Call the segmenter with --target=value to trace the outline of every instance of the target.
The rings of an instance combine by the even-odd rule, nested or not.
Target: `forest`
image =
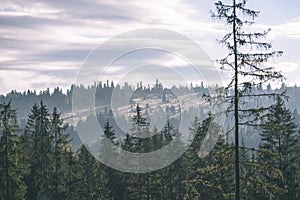
[[[58,86],[51,92],[49,88],[43,91],[30,90],[22,92],[14,90],[0,96],[0,199],[9,200],[34,200],[53,199],[87,200],[110,199],[120,200],[129,199],[151,199],[190,200],[197,199],[228,200],[232,199],[275,200],[300,200],[300,155],[299,100],[300,88],[286,86],[283,75],[273,67],[266,65],[271,59],[282,56],[283,52],[274,50],[266,39],[270,30],[258,32],[248,30],[260,12],[248,8],[245,0],[233,0],[227,4],[220,1],[215,3],[215,10],[210,12],[212,18],[223,22],[229,27],[228,32],[218,41],[226,48],[225,57],[215,61],[222,70],[229,71],[232,76],[227,85],[208,85],[199,80],[200,84],[179,85],[168,88],[157,79],[153,84],[143,83],[142,79],[136,86],[128,83],[120,84],[112,80],[95,80],[93,85],[72,85],[65,93]],[[176,149],[185,149],[184,153],[174,161],[161,155],[160,161],[169,164],[159,169],[146,171],[142,173],[118,170],[101,161],[113,160],[115,165],[124,162],[124,156],[119,149],[140,155],[166,147],[167,152],[173,150],[167,148],[176,140]],[[103,132],[103,136],[91,135],[93,119],[92,111],[95,115],[97,124]],[[74,97],[90,107],[74,107]],[[206,146],[216,138],[212,149],[205,152],[200,151]],[[128,164],[140,168],[142,160],[134,161],[128,160]],[[165,116],[162,128],[150,125],[161,122]],[[220,115],[226,116],[224,123],[218,121]],[[152,165],[162,165],[154,157]],[[223,105],[222,109],[216,110],[210,109],[219,105]],[[183,132],[179,129],[183,126],[189,127]],[[87,102],[87,96],[95,97]],[[194,135],[192,140],[185,135]],[[112,106],[113,98],[118,100]]]
[[[72,126],[65,123],[60,111],[55,107],[50,111],[42,99],[33,105],[24,124],[20,127],[16,109],[12,107],[13,97],[10,102],[2,103],[0,107],[0,130],[1,138],[0,148],[1,160],[0,164],[1,180],[0,195],[1,199],[234,199],[234,144],[228,140],[229,135],[221,135],[212,151],[205,158],[199,158],[197,152],[205,136],[214,116],[209,114],[204,118],[195,117],[190,123],[190,130],[195,136],[194,140],[181,157],[170,165],[157,171],[139,174],[122,172],[113,169],[99,162],[89,151],[89,146],[78,143],[76,147],[72,148],[73,138],[76,132]],[[246,135],[240,146],[241,191],[242,199],[299,199],[299,178],[300,169],[299,162],[300,156],[299,127],[292,112],[286,107],[285,102],[282,98],[277,98],[275,103],[271,108],[261,129],[255,129],[259,132],[260,140],[259,145],[255,148],[244,145],[247,139]],[[150,152],[167,144],[180,134],[173,123],[167,123],[165,127],[152,136],[146,140],[127,134],[122,137],[116,134],[112,119],[106,115],[98,115],[99,122],[103,127],[104,134],[114,144],[132,152]],[[149,133],[150,129],[145,116],[145,109],[137,106],[130,121],[132,127],[140,126],[140,131]],[[99,147],[99,157],[105,157],[106,151],[101,152]],[[221,127],[216,124],[215,131],[221,131]],[[99,138],[100,145],[106,144]],[[114,151],[116,159],[118,159],[118,153]],[[180,145],[186,145],[183,140]]]

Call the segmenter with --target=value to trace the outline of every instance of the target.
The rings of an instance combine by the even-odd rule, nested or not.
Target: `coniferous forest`
[[[259,12],[248,8],[246,0],[232,0],[227,4],[220,1],[215,3],[215,10],[211,11],[212,18],[228,26],[227,32],[219,41],[225,49],[225,57],[215,61],[221,69],[232,75],[226,86],[204,84],[202,80],[185,85],[175,85],[169,88],[157,79],[152,85],[141,81],[135,85],[126,82],[122,85],[111,80],[97,80],[91,85],[80,85],[72,84],[70,88],[64,92],[58,87],[41,91],[31,90],[20,92],[13,89],[10,93],[0,95],[0,200],[98,200],[102,199],[125,200],[129,199],[148,200],[191,200],[196,199],[223,200],[300,200],[300,121],[299,108],[300,88],[285,86],[283,75],[274,68],[264,64],[275,58],[282,56],[282,51],[273,50],[272,45],[267,41],[269,30],[261,32],[249,31],[248,27],[254,24]],[[170,164],[162,168],[141,173],[133,173],[114,169],[99,160],[114,160],[116,165],[124,161],[124,154],[108,145],[112,144],[128,152],[139,154],[153,152],[170,144],[176,139],[176,149],[186,149],[183,154],[172,163],[169,158],[162,161]],[[94,102],[85,102],[90,108],[74,108],[74,97],[84,102],[87,96],[94,96]],[[94,118],[90,111],[95,112],[96,122],[103,131],[104,137],[90,134]],[[201,147],[208,146],[216,139],[213,148],[201,153]],[[223,104],[223,110],[209,110],[214,104]],[[217,123],[221,112],[226,116],[224,123]],[[166,119],[161,128],[150,126]],[[182,124],[188,127],[187,133],[179,131]],[[118,100],[111,106],[113,98]],[[186,135],[193,135],[192,140]],[[140,162],[132,165],[140,166]],[[128,98],[130,102],[123,102]]]
[[[44,101],[50,101],[50,97],[33,103],[31,109],[22,123],[18,120],[17,109],[12,106],[15,100],[11,93],[3,97],[8,101],[1,104],[0,122],[1,138],[0,148],[1,160],[0,164],[1,178],[0,199],[234,199],[235,195],[234,174],[234,143],[230,138],[230,134],[220,136],[217,143],[207,156],[199,158],[198,151],[214,116],[210,114],[194,118],[189,124],[190,132],[195,134],[195,138],[184,154],[172,164],[160,170],[141,174],[121,172],[108,167],[97,160],[89,151],[90,146],[80,144],[75,128],[63,119],[61,110],[55,107],[50,110]],[[299,199],[299,191],[300,165],[299,167],[300,150],[298,116],[287,108],[284,100],[278,97],[269,110],[261,127],[244,133],[240,147],[241,199]],[[115,123],[106,108],[102,114],[97,115],[105,135],[110,141],[126,150],[134,152],[150,152],[167,144],[175,138],[178,133],[175,122],[171,119],[161,131],[153,129],[155,134],[147,140],[141,140],[129,134],[121,135],[115,131]],[[146,109],[137,105],[132,108],[133,114],[129,121],[132,127],[140,126],[140,130],[149,134],[149,129],[145,113]],[[206,91],[205,87],[199,86],[194,90],[201,93]],[[152,92],[163,91],[162,86],[156,86]],[[21,93],[12,92],[16,97],[18,93],[20,98],[28,98],[27,94],[21,97]],[[260,137],[251,138],[252,131],[256,132]],[[221,132],[222,127],[215,124],[215,130]],[[151,93],[149,89],[145,88],[142,93]],[[99,156],[105,156],[106,152],[99,151]],[[182,92],[190,89],[187,87],[181,87]],[[88,118],[79,123],[88,123]],[[55,91],[48,95],[55,96]],[[104,86],[108,90],[113,88]],[[67,100],[67,95],[62,94]],[[184,140],[180,145],[185,145]]]

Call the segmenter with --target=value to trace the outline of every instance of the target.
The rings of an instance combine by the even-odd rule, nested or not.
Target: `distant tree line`
[[[6,94],[0,94],[0,103],[7,103],[11,100],[11,104],[14,108],[18,108],[18,119],[26,124],[26,118],[34,102],[38,102],[41,98],[51,111],[55,107],[60,110],[62,114],[72,111],[72,95],[75,90],[80,90],[82,94],[88,93],[93,90],[95,90],[95,105],[98,106],[108,105],[110,104],[112,92],[115,91],[115,98],[119,99],[123,99],[124,95],[132,93],[143,96],[149,96],[153,94],[160,96],[163,103],[167,102],[166,94],[171,94],[171,92],[178,94],[185,94],[193,92],[198,93],[200,98],[204,94],[208,94],[210,90],[216,89],[216,86],[207,86],[202,83],[198,85],[191,85],[190,87],[184,86],[174,86],[168,89],[164,88],[162,84],[158,82],[153,86],[143,86],[143,88],[137,88],[127,83],[123,85],[116,84],[112,81],[109,81],[109,85],[100,82],[90,86],[78,85],[71,85],[71,87],[65,91],[58,87],[54,88],[51,92],[49,88],[45,90],[39,91],[33,90],[29,90],[21,92],[14,90]],[[273,88],[273,90],[269,84],[269,87],[264,89],[264,92],[279,93],[285,90],[290,99],[287,103],[287,107],[299,115],[300,106],[297,101],[300,97],[300,87],[295,86],[293,87],[288,87],[284,85],[280,88]],[[259,87],[255,90],[262,90]],[[297,117],[297,121],[299,121],[300,117]]]

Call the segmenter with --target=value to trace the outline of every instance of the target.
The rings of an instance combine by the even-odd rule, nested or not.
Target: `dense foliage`
[[[142,174],[126,173],[114,170],[102,164],[89,153],[87,146],[83,145],[79,146],[76,151],[71,149],[71,139],[58,110],[54,108],[51,115],[43,101],[34,105],[27,121],[26,129],[19,129],[16,116],[16,111],[12,109],[10,103],[0,105],[0,156],[0,168],[1,176],[0,195],[1,199],[140,199],[234,199],[234,146],[229,142],[226,135],[221,136],[213,150],[206,157],[202,158],[197,157],[199,147],[205,136],[213,116],[209,116],[202,120],[196,117],[190,126],[190,131],[197,135],[184,155],[172,164],[160,170]],[[300,165],[299,136],[297,124],[294,123],[292,114],[285,106],[283,100],[279,99],[269,112],[267,121],[259,131],[262,139],[259,148],[251,148],[241,145],[241,177],[244,181],[241,187],[241,199],[299,199],[299,185]],[[172,124],[168,123],[161,131],[155,130],[156,134],[148,139],[138,140],[136,136],[142,132],[149,134],[148,124],[142,113],[142,109],[137,105],[135,114],[132,119],[132,130],[135,134],[126,135],[123,139],[116,137],[113,127],[108,118],[104,124],[104,133],[109,140],[127,150],[135,152],[148,152],[167,144],[179,134]],[[222,129],[217,124],[213,124],[216,131]],[[99,151],[99,156],[105,156],[106,152]]]

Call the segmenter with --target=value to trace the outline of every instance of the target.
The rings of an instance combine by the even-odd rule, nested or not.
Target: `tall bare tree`
[[[225,57],[216,61],[221,65],[221,69],[230,71],[232,76],[229,84],[221,89],[224,95],[225,102],[229,105],[226,110],[227,113],[233,113],[234,119],[234,128],[235,154],[235,199],[240,200],[240,173],[239,150],[239,134],[240,126],[259,126],[259,122],[264,116],[271,104],[265,105],[259,103],[261,99],[265,100],[265,98],[284,94],[277,94],[265,92],[263,89],[269,81],[283,79],[283,76],[267,63],[270,58],[283,55],[281,51],[274,51],[271,44],[265,41],[270,30],[259,32],[249,32],[249,25],[252,25],[259,12],[246,7],[247,0],[231,0],[228,4],[221,1],[215,2],[216,11],[211,13],[213,18],[224,20],[226,24],[230,27],[230,30],[219,42],[227,48],[228,53]]]

